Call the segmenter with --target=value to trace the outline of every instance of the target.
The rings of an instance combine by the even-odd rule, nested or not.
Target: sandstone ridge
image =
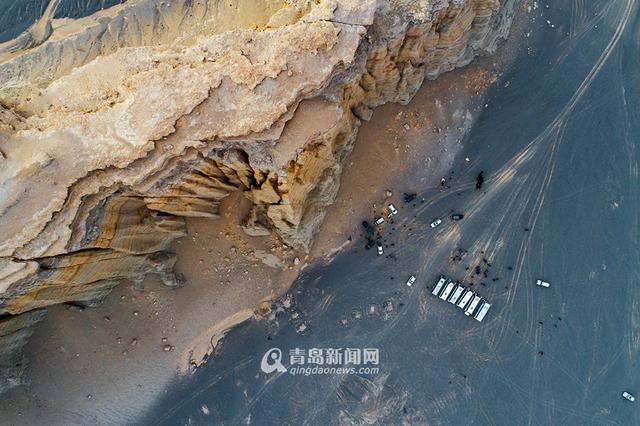
[[[218,1],[162,2],[137,0],[78,21],[54,21],[46,42],[0,54],[0,321],[0,391],[20,382],[20,350],[47,305],[73,303],[90,306],[100,302],[114,286],[126,279],[139,284],[147,273],[158,273],[167,285],[177,285],[172,269],[176,257],[167,251],[172,240],[185,234],[185,217],[217,217],[219,202],[233,192],[242,191],[253,204],[243,226],[250,235],[277,234],[286,244],[308,251],[326,209],[337,193],[343,161],[352,148],[361,120],[369,120],[373,108],[386,102],[408,103],[424,80],[468,63],[478,54],[491,53],[508,32],[516,0],[337,0],[276,2],[263,0],[261,9],[250,1],[232,0],[229,10]]]

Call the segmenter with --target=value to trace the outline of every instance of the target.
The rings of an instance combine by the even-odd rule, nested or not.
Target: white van
[[[462,286],[458,286],[451,297],[448,301],[453,304],[456,304],[466,289]]]
[[[445,289],[441,295],[440,296],[441,299],[443,300],[447,300],[453,291],[455,286],[456,286],[456,283],[452,281],[450,281],[445,288]]]
[[[432,292],[432,294],[438,296],[442,290],[446,282],[446,278],[441,276],[439,280],[434,288]]]
[[[484,301],[481,306],[477,313],[474,315],[474,319],[475,319],[480,322],[483,320],[491,306],[488,302]]]
[[[458,307],[464,310],[464,309],[467,305],[469,302],[474,296],[475,295],[473,291],[469,290],[464,295],[461,299],[457,304]]]
[[[478,305],[482,299],[481,298],[481,297],[476,295],[472,300],[468,307],[465,309],[464,313],[467,317],[468,316],[472,315]]]

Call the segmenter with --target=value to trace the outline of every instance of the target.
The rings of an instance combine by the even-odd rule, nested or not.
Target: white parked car
[[[376,221],[374,222],[376,226],[378,226],[384,223],[385,221],[383,217],[380,217],[374,220]]]
[[[547,282],[540,279],[537,279],[536,281],[536,285],[541,286],[546,288],[550,287],[550,283]]]
[[[416,277],[412,275],[408,280],[406,283],[406,285],[410,287],[415,283],[416,279]]]
[[[441,224],[442,223],[442,219],[438,218],[439,219],[434,220],[430,225],[431,228],[435,228]]]
[[[473,291],[469,290],[468,290],[457,304],[458,307],[464,310],[469,302],[473,299],[475,295]]]
[[[489,310],[491,306],[492,305],[485,301],[484,300],[480,308],[476,313],[474,316],[475,319],[480,322],[483,320]]]
[[[476,309],[478,305],[482,300],[481,296],[475,295],[472,300],[467,307],[464,312],[465,315],[468,316],[472,315]]]
[[[451,295],[457,286],[457,285],[454,281],[450,281],[446,286],[444,290],[440,296],[439,297],[443,300],[448,300]]]
[[[631,402],[635,402],[635,397],[631,394],[625,391],[623,391],[622,394],[623,398]]]
[[[438,281],[432,292],[433,295],[439,296],[447,281],[446,277],[440,276]]]
[[[393,204],[389,204],[388,207],[389,213],[390,211],[389,216],[390,216],[398,214],[398,210],[396,208]]]
[[[383,253],[383,249],[382,245],[378,245],[377,247],[377,251],[378,255],[382,255]]]

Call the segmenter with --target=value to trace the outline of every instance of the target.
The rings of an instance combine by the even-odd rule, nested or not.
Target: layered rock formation
[[[388,101],[407,103],[425,79],[468,63],[475,55],[493,51],[499,39],[507,35],[516,0],[337,0],[281,2],[233,0],[224,5],[216,1],[164,2],[138,0],[79,21],[54,21],[49,39],[27,50],[4,52],[0,59],[0,318],[0,389],[19,383],[19,350],[45,306],[70,302],[89,306],[100,302],[116,284],[127,279],[139,284],[147,273],[158,273],[167,285],[177,285],[172,269],[176,257],[167,251],[172,240],[185,234],[185,216],[216,217],[221,198],[240,190],[253,202],[243,228],[251,235],[277,234],[286,243],[306,251],[337,192],[343,160],[352,148],[360,121],[369,119],[373,108]]]

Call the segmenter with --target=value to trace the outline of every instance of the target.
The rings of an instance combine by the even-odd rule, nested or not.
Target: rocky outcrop
[[[106,296],[111,288],[126,279],[139,284],[147,273],[158,273],[167,285],[177,285],[172,269],[175,257],[167,251],[172,240],[185,234],[185,216],[216,217],[221,198],[240,190],[253,202],[243,228],[251,235],[276,233],[285,243],[306,251],[336,194],[344,158],[352,148],[360,122],[370,118],[373,108],[388,101],[407,103],[426,78],[435,78],[442,72],[467,64],[478,54],[494,51],[497,41],[507,35],[515,0],[343,0],[280,2],[264,1],[261,9],[250,1],[234,0],[229,11],[217,1],[157,2],[138,0],[77,22],[54,22],[48,41],[25,51],[13,49],[0,58],[0,316],[0,338],[12,342],[0,349],[2,363],[14,362],[31,325],[42,307],[67,301],[92,306]],[[18,383],[19,368],[13,368],[0,385],[0,389]]]

